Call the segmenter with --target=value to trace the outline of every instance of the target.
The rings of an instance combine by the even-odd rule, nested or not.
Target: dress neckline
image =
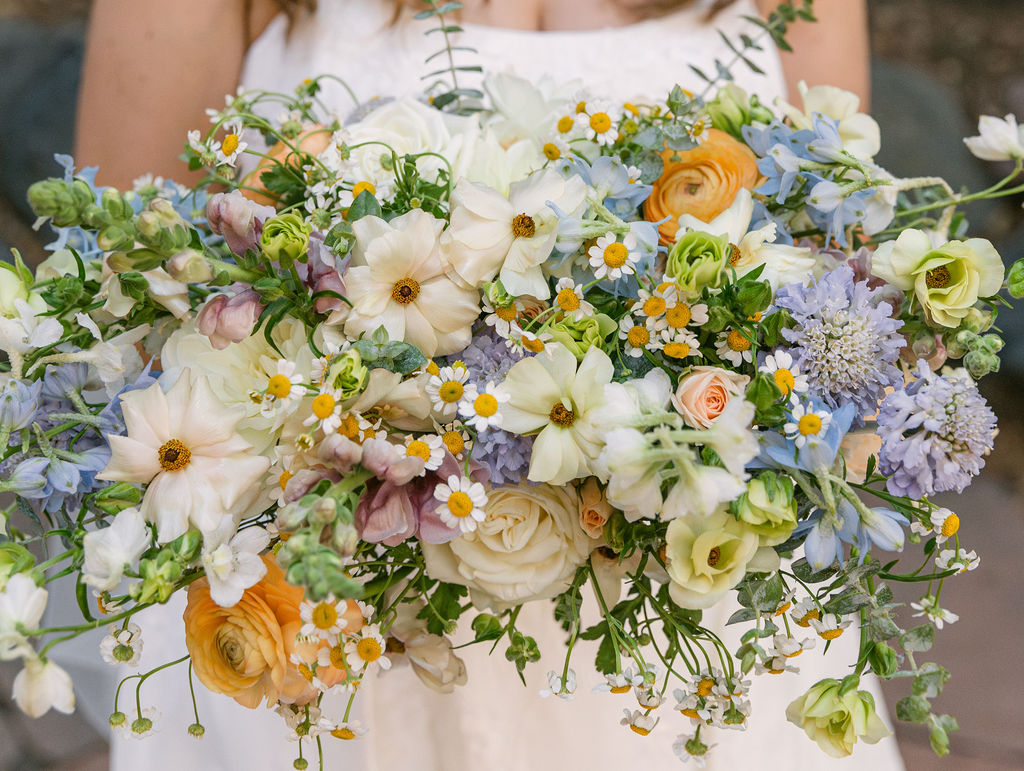
[[[507,35],[513,37],[528,35],[552,38],[559,37],[580,37],[606,35],[610,33],[623,34],[630,34],[679,17],[693,15],[694,10],[700,10],[702,4],[698,2],[661,16],[644,19],[626,24],[580,29],[535,29],[500,27],[472,22],[458,22],[465,32],[480,34]]]

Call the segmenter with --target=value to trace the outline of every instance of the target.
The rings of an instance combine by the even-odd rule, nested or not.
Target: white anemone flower
[[[963,139],[971,153],[980,159],[990,161],[1016,160],[1024,158],[1024,126],[1019,126],[1013,113],[1001,119],[994,116],[984,115],[979,118],[978,129],[979,135]]]
[[[554,169],[544,169],[512,184],[507,198],[494,189],[462,180],[453,190],[450,234],[451,244],[451,267],[465,282],[475,286],[498,275],[506,291],[513,295],[531,295],[539,299],[549,298],[550,290],[541,267],[553,250],[557,238],[559,218],[550,204],[571,215],[585,203],[586,185],[578,175],[565,178]]]
[[[528,358],[516,363],[507,374],[502,387],[510,398],[502,408],[502,429],[521,434],[540,431],[533,445],[528,480],[560,485],[589,473],[603,446],[600,434],[593,422],[593,414],[606,403],[604,387],[612,380],[614,366],[607,354],[598,347],[591,347],[577,367],[576,357],[562,345],[549,345],[546,354]]]
[[[259,582],[266,573],[266,565],[259,555],[269,546],[270,537],[267,531],[259,527],[252,527],[241,530],[228,541],[214,538],[209,543],[205,543],[201,559],[209,585],[211,598],[221,607],[231,607],[239,602],[245,590]]]
[[[427,357],[450,354],[464,349],[471,340],[471,326],[480,312],[478,291],[449,279],[439,237],[444,222],[419,209],[414,209],[389,222],[374,216],[363,217],[352,224],[356,242],[352,264],[345,276],[346,294],[352,306],[345,324],[345,334],[353,339],[370,334],[382,325],[392,340],[403,341],[415,346]]]
[[[245,407],[224,405],[214,394],[205,378],[186,369],[182,371],[173,387],[165,394],[159,384],[126,393],[121,398],[127,436],[107,435],[113,456],[97,479],[147,484],[140,510],[145,519],[157,525],[158,542],[166,543],[184,534],[191,525],[204,532],[216,531],[224,517],[231,517],[245,498],[258,489],[260,480],[269,467],[270,459],[253,453],[252,446],[236,433],[236,426],[245,416]]]
[[[52,661],[42,659],[34,655],[25,659],[25,668],[16,676],[13,686],[13,695],[16,703],[25,714],[34,718],[40,718],[51,709],[67,714],[73,713],[75,706],[75,700],[71,678],[66,671]]]

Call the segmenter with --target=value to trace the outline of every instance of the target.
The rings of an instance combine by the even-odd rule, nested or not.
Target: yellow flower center
[[[528,337],[524,336],[522,339],[522,344],[525,349],[535,353],[539,353],[543,351],[545,347],[544,342],[538,338],[534,337]]]
[[[700,717],[696,709],[690,708],[685,708],[680,710],[680,713],[684,715],[693,719],[699,719]]]
[[[709,567],[715,567],[720,562],[721,556],[721,549],[716,546],[709,551],[707,558],[707,563]]]
[[[360,639],[356,645],[356,653],[364,662],[373,662],[380,658],[382,652],[381,647],[378,641],[370,636],[365,638]]]
[[[747,321],[757,322],[761,322],[763,315],[761,311],[757,311],[754,315],[748,317]]]
[[[828,629],[823,631],[818,634],[822,639],[829,640],[833,640],[841,636],[843,629],[839,628],[834,629]]]
[[[452,515],[456,517],[463,518],[470,515],[474,507],[472,500],[467,493],[460,491],[453,491],[447,502],[448,508]]]
[[[567,312],[572,312],[580,309],[580,300],[573,288],[567,288],[560,290],[556,296],[556,302],[561,309]]]
[[[620,242],[614,242],[606,247],[603,254],[603,260],[605,265],[614,269],[620,268],[627,262],[628,256],[628,250],[626,246]]]
[[[455,430],[448,430],[442,436],[442,440],[447,449],[454,455],[460,454],[465,449],[465,441],[461,433]]]
[[[425,371],[429,374],[435,376],[439,375],[439,368],[437,364],[431,358],[425,367]]]
[[[955,513],[951,513],[943,522],[941,529],[941,535],[944,537],[949,538],[958,532],[960,522],[959,518]]]
[[[557,123],[557,128],[559,132],[564,134],[571,131],[575,124],[574,119],[570,116],[562,116]]]
[[[535,235],[536,229],[536,225],[534,219],[525,213],[521,213],[514,216],[511,224],[513,236],[517,238],[531,238]]]
[[[656,296],[652,296],[645,300],[642,307],[644,314],[650,317],[656,317],[665,312],[667,304],[663,298]]]
[[[288,480],[294,475],[286,469],[281,474],[279,478],[279,485],[281,490],[284,491],[286,487]]]
[[[335,409],[336,405],[336,400],[331,394],[323,393],[314,398],[312,405],[313,414],[319,419],[323,420],[331,416]]]
[[[233,155],[238,149],[240,142],[238,135],[234,133],[229,133],[224,139],[222,143],[222,151],[227,156]]]
[[[586,112],[587,109],[587,105],[586,101],[578,101],[575,107],[575,112],[578,114]]]
[[[627,685],[622,686],[612,686],[609,691],[614,694],[620,694],[627,693],[631,690],[631,686]]]
[[[350,728],[344,727],[334,729],[330,732],[333,737],[343,740],[353,740],[356,738],[356,734]]]
[[[267,387],[267,393],[275,398],[284,398],[288,396],[291,390],[292,386],[290,379],[286,375],[278,374],[269,379]]]
[[[314,607],[311,616],[311,622],[317,629],[324,630],[332,629],[336,624],[338,620],[338,613],[335,605],[328,602],[321,602]]]
[[[773,374],[774,381],[784,395],[789,395],[792,391],[795,385],[795,377],[789,369],[779,368]]]
[[[636,116],[640,115],[639,109],[636,105],[630,102],[627,102],[622,105],[626,111]]]
[[[646,736],[650,734],[650,730],[636,725],[631,723],[629,727],[635,733],[642,736]]]
[[[336,669],[343,670],[347,669],[347,661],[346,659],[343,645],[339,643],[331,648],[329,652],[329,659],[331,666]]]
[[[312,683],[314,673],[308,665],[303,663],[298,665],[297,669],[300,674],[308,683]]]
[[[692,313],[689,306],[684,303],[680,303],[666,310],[666,322],[672,327],[677,329],[686,327],[690,322],[692,318]]]
[[[506,322],[512,322],[516,317],[517,313],[515,304],[499,307],[494,311],[498,318]]]
[[[555,143],[544,143],[542,150],[548,160],[558,160],[561,156],[561,152]]]
[[[573,425],[576,416],[574,410],[568,408],[562,403],[558,401],[551,409],[549,415],[549,420],[556,425],[563,427],[568,427]]]
[[[157,451],[160,467],[165,471],[177,471],[185,468],[190,463],[191,457],[191,452],[180,440],[172,439],[163,444]]]
[[[781,605],[776,609],[775,614],[777,616],[781,615],[787,611],[791,606],[791,602],[787,601]]]
[[[814,435],[818,434],[821,430],[822,424],[820,417],[815,414],[811,413],[801,417],[797,426],[798,430],[803,436]]]
[[[627,334],[627,342],[635,348],[639,348],[648,344],[650,340],[650,334],[646,327],[637,325],[631,328]]]
[[[664,350],[665,355],[671,358],[682,359],[690,355],[691,350],[689,345],[686,342],[671,342],[665,345]]]
[[[406,457],[416,457],[421,459],[425,462],[430,461],[431,451],[430,446],[425,442],[421,440],[413,440],[407,445],[406,452]]]
[[[726,340],[727,346],[732,350],[738,352],[743,352],[749,350],[751,346],[751,341],[738,330],[731,330],[728,334]]]
[[[491,394],[485,393],[477,396],[473,405],[475,413],[482,417],[491,417],[497,412],[498,406],[498,400]]]
[[[590,126],[596,133],[601,134],[606,132],[611,128],[612,122],[607,113],[602,112],[598,112],[591,115],[589,122]]]
[[[464,392],[464,388],[461,382],[453,380],[449,380],[442,383],[439,389],[439,398],[446,403],[454,403],[459,401],[462,397]]]
[[[949,269],[944,265],[940,265],[925,272],[925,281],[926,285],[929,289],[944,288],[951,282],[951,275]]]
[[[693,125],[691,129],[691,135],[695,138],[700,136],[706,128],[706,123],[702,120],[697,120]]]
[[[820,611],[816,608],[809,611],[802,617],[796,621],[797,625],[804,627],[808,627],[812,619],[820,619]]]
[[[730,254],[728,261],[731,266],[736,266],[739,262],[741,257],[741,253],[738,247],[734,244],[729,244]]]
[[[705,698],[710,695],[715,684],[714,678],[704,677],[698,682],[696,690],[699,697]]]
[[[343,417],[339,429],[339,433],[351,440],[358,442],[361,436],[359,421],[357,417],[350,413]]]
[[[391,295],[393,300],[402,305],[406,305],[416,300],[420,291],[420,284],[414,279],[407,277],[395,282]]]
[[[353,186],[352,191],[353,199],[357,198],[364,191],[368,192],[372,195],[376,193],[375,185],[368,181],[360,181]]]

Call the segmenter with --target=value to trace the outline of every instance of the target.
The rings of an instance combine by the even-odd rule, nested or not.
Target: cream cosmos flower
[[[251,445],[235,433],[235,426],[244,415],[243,408],[226,406],[217,399],[203,376],[195,376],[185,369],[166,395],[158,384],[124,394],[121,399],[127,432],[126,436],[107,435],[112,451],[111,460],[97,478],[147,484],[140,511],[147,520],[156,524],[159,542],[166,543],[183,534],[191,526],[210,533],[220,527],[223,517],[234,514],[245,497],[258,488],[259,481],[270,465],[269,458],[253,454]]]
[[[455,282],[445,274],[445,263],[438,240],[443,222],[418,208],[387,222],[374,216],[363,217],[353,224],[356,241],[352,266],[345,275],[346,294],[353,306],[344,326],[346,335],[355,338],[384,326],[391,340],[401,340],[416,346],[426,356],[445,355],[461,350],[470,342],[472,324],[479,314],[478,293]]]

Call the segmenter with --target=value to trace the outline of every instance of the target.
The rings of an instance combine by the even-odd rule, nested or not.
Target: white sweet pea
[[[240,531],[228,542],[205,544],[201,559],[209,583],[211,599],[223,607],[231,607],[238,603],[245,590],[259,582],[267,572],[266,565],[258,555],[269,546],[270,536],[264,528],[252,527]]]
[[[125,567],[134,565],[151,543],[151,535],[144,518],[137,508],[131,507],[118,513],[109,527],[87,533],[83,538],[84,562],[82,571],[83,581],[101,592],[114,590],[122,579]]]
[[[978,129],[980,135],[966,138],[963,140],[971,153],[980,159],[990,161],[1018,160],[1024,158],[1024,126],[1019,126],[1013,113],[1001,119],[994,116],[983,115],[979,118]]]
[[[756,410],[752,403],[742,398],[734,398],[729,401],[724,409],[707,431],[708,437],[706,444],[714,449],[730,473],[741,479],[748,478],[744,468],[759,452],[759,444],[756,435],[751,426]]]
[[[68,673],[51,660],[45,660],[33,655],[25,659],[25,668],[16,676],[13,686],[13,695],[16,703],[25,714],[34,718],[43,717],[51,708],[68,715],[74,711],[75,703],[72,680]]]
[[[814,112],[837,120],[843,148],[852,155],[861,160],[870,161],[880,150],[880,130],[876,121],[868,114],[859,112],[860,98],[851,92],[832,86],[821,85],[808,88],[802,80],[798,85],[803,107],[802,111],[782,101],[779,106],[797,129],[812,128]]]
[[[0,595],[0,660],[9,660],[22,655],[31,650],[27,640],[19,627],[31,632],[38,628],[47,604],[48,593],[45,589],[38,587],[33,579],[27,574],[19,573],[10,577]]]
[[[140,273],[147,281],[146,294],[180,320],[188,318],[191,313],[187,284],[176,280],[162,267]],[[106,300],[101,309],[117,318],[125,318],[136,304],[135,299],[123,293],[118,276],[104,260],[103,278],[98,296]]]
[[[182,371],[173,387],[165,395],[159,384],[126,393],[120,397],[128,436],[108,435],[113,457],[97,479],[143,483],[147,485],[140,511],[144,517],[157,525],[158,542],[167,543],[185,533],[190,524],[205,533],[221,527],[222,520],[244,509],[243,502],[250,496],[258,494],[258,484],[271,463],[269,459],[254,453],[251,445],[236,433],[236,425],[245,416],[243,407],[224,405],[211,390],[205,377]]]
[[[606,444],[597,462],[595,471],[609,483],[606,491],[607,501],[623,512],[627,520],[633,522],[645,516],[654,516],[661,511],[664,503],[661,491],[661,478],[659,472],[664,463],[661,459],[650,460],[651,445],[640,431],[633,428],[617,428],[605,434]]]

